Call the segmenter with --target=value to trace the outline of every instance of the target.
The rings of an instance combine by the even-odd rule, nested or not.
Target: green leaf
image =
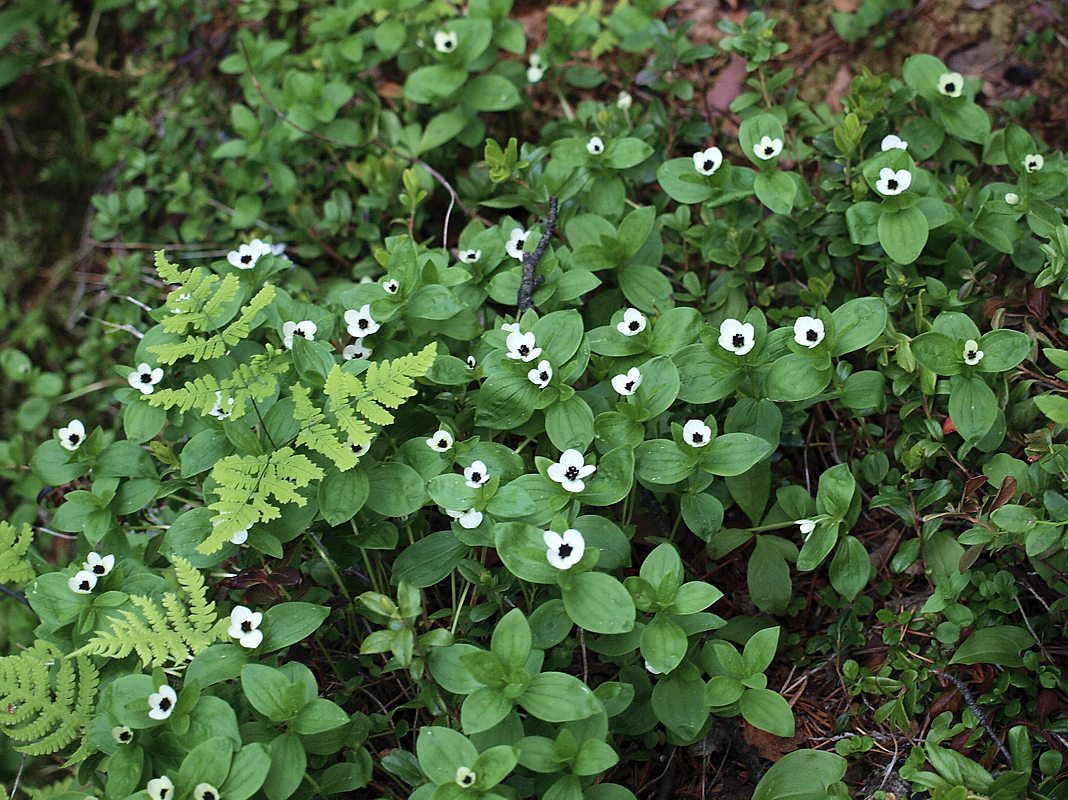
[[[317,629],[330,614],[327,607],[305,602],[286,602],[271,607],[264,614],[263,627],[265,631],[264,639],[259,649],[259,653],[269,653],[303,640]]]
[[[421,769],[432,782],[438,785],[454,783],[458,767],[472,768],[479,754],[474,745],[460,733],[441,726],[429,726],[420,729],[416,742],[416,752]]]
[[[630,594],[617,579],[604,573],[587,572],[572,576],[566,576],[559,578],[564,606],[570,619],[581,628],[594,633],[614,634],[625,633],[633,629],[636,611]],[[553,570],[559,575],[564,575],[558,570]]]
[[[753,634],[746,643],[742,655],[744,671],[749,675],[753,675],[764,672],[771,664],[774,658],[778,645],[780,631],[779,627],[768,627],[760,630]]]
[[[975,630],[957,649],[949,664],[992,664],[1012,668],[1023,666],[1022,654],[1034,645],[1034,640],[1027,630],[1022,627],[1007,625],[999,625]]]
[[[514,83],[499,75],[485,74],[474,78],[467,83],[463,95],[465,102],[478,111],[504,111],[515,107],[521,104],[522,100]]]
[[[984,334],[979,341],[979,349],[985,353],[976,368],[982,372],[1001,372],[1009,370],[1021,363],[1031,351],[1034,343],[1027,334],[1017,331],[1005,329],[997,329]]]
[[[716,190],[712,182],[712,178],[701,175],[695,170],[692,158],[679,158],[666,161],[657,170],[658,183],[667,195],[677,202],[688,204],[702,203],[712,197]],[[721,173],[725,167],[721,167]]]
[[[370,489],[365,503],[371,510],[388,517],[403,517],[414,512],[423,506],[427,499],[424,479],[408,465],[399,462],[379,463],[367,469],[367,478]]]
[[[679,625],[662,614],[657,614],[651,622],[642,631],[640,639],[641,654],[645,660],[661,673],[671,672],[681,663],[686,654],[688,643],[686,634]]]
[[[336,469],[329,469],[325,478],[320,482],[317,491],[319,509],[324,521],[333,526],[338,526],[352,518],[362,508],[369,496],[369,482],[366,475],[362,469],[356,468],[343,472]]]
[[[919,208],[914,206],[894,211],[883,209],[880,213],[878,224],[879,242],[888,255],[899,264],[910,264],[918,258],[927,241],[929,233],[927,219]]]
[[[607,140],[603,160],[614,169],[627,169],[635,166],[646,160],[653,152],[653,147],[641,139],[633,138],[623,138]]]
[[[930,331],[917,336],[911,343],[911,351],[920,365],[938,375],[951,376],[960,374],[963,363],[963,342],[939,332],[935,331]]]
[[[546,722],[563,722],[585,719],[601,711],[602,707],[600,702],[589,687],[577,678],[560,672],[546,672],[533,677],[524,692],[517,698],[517,702],[529,713]]]
[[[832,355],[840,356],[866,347],[877,339],[884,331],[887,321],[887,307],[883,298],[865,297],[847,301],[833,311],[831,315],[836,333],[836,339],[832,348]]]
[[[292,719],[303,705],[303,697],[292,690],[296,685],[277,669],[262,664],[246,664],[241,671],[241,685],[245,696],[254,708],[273,722],[282,722]]]
[[[983,379],[977,376],[957,375],[951,381],[950,386],[949,409],[950,417],[961,436],[970,441],[978,441],[991,429],[997,419],[998,407],[996,396]]]
[[[789,173],[777,171],[773,172],[761,172],[756,175],[753,187],[757,198],[772,212],[785,215],[790,214],[793,208],[797,193],[797,185]]]
[[[515,669],[522,667],[526,662],[530,654],[532,645],[531,629],[525,617],[520,609],[516,608],[510,611],[499,621],[492,634],[491,645],[492,652],[499,656],[508,668]]]
[[[829,577],[832,585],[838,593],[852,602],[869,581],[872,571],[871,559],[863,545],[859,540],[851,536],[844,536],[840,542],[830,566]]]
[[[739,701],[739,709],[744,719],[755,727],[781,737],[792,737],[796,731],[792,711],[787,701],[775,692],[767,689],[751,689],[745,691]]]
[[[673,672],[658,679],[653,689],[651,703],[657,718],[677,736],[686,741],[693,741],[698,737],[708,717],[708,707],[704,701],[705,686],[697,670],[692,664],[685,662]]]
[[[586,451],[594,438],[594,415],[589,405],[583,398],[576,394],[566,400],[559,401],[550,406],[546,413],[546,432],[553,445],[561,451],[572,448]]]
[[[814,750],[796,750],[785,755],[772,765],[757,785],[752,800],[826,800],[830,797],[841,795],[831,792],[831,786],[836,783],[844,776],[848,764],[846,759],[832,753]]]
[[[643,442],[635,452],[636,463],[635,472],[639,479],[645,483],[657,485],[670,485],[683,480],[692,473],[698,461],[697,456],[691,452],[684,452],[682,448],[670,439],[656,439]]]
[[[775,401],[798,402],[817,396],[831,380],[831,369],[821,369],[811,357],[797,353],[789,353],[776,360],[768,367],[766,385],[766,398]]]
[[[258,791],[266,779],[271,763],[271,759],[267,747],[259,743],[244,745],[236,754],[231,763],[230,770],[225,782],[219,787],[220,795],[233,800],[246,800]]]
[[[718,436],[712,444],[703,449],[701,467],[713,475],[730,476],[740,475],[765,458],[773,449],[770,442],[747,433],[729,433]]]

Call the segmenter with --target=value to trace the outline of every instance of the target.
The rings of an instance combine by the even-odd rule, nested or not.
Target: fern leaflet
[[[238,317],[221,331],[210,337],[188,336],[184,342],[155,345],[149,348],[162,364],[172,364],[181,359],[188,358],[195,362],[219,358],[235,345],[247,338],[257,317],[274,299],[276,292],[274,285],[266,285],[242,308]],[[167,321],[177,318],[172,316],[163,321],[165,328]],[[184,320],[185,314],[176,317]]]
[[[202,415],[207,415],[216,407],[230,408],[231,418],[237,419],[246,413],[248,404],[264,400],[278,387],[278,376],[287,373],[291,362],[285,351],[277,349],[268,343],[265,353],[252,356],[247,363],[243,363],[227,378],[221,380],[212,375],[204,375],[186,383],[179,388],[159,390],[146,398],[150,404],[168,409],[177,407],[182,412],[193,410]]]
[[[13,741],[22,743],[14,748],[29,755],[47,755],[61,750],[76,739],[93,714],[99,676],[96,668],[85,655],[66,657],[53,645],[38,639],[33,647],[17,655],[0,658],[0,707],[7,712],[0,714],[0,730]]]
[[[155,252],[155,266],[162,279],[171,284],[178,284],[180,288],[168,295],[167,306],[173,312],[161,322],[163,328],[170,333],[183,333],[190,329],[205,331],[215,326],[225,312],[227,306],[237,295],[240,285],[238,278],[232,274],[223,278],[202,268],[183,270],[166,260],[163,250]]]
[[[278,504],[293,503],[303,507],[307,501],[298,490],[323,477],[323,471],[304,455],[298,454],[290,447],[282,447],[275,451],[258,456],[236,455],[226,457],[215,464],[212,473],[219,499],[208,507],[217,513],[212,517],[213,531],[197,548],[198,552],[209,554],[218,551],[234,534],[260,522],[266,522],[280,517]]]
[[[33,579],[35,573],[26,556],[32,541],[32,529],[30,525],[24,524],[18,529],[6,521],[0,521],[0,582],[4,583],[21,584]]]

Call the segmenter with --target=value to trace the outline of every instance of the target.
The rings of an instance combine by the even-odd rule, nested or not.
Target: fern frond
[[[242,455],[229,456],[218,461],[211,472],[219,499],[208,507],[217,512],[212,518],[213,529],[208,538],[197,547],[198,552],[209,554],[217,551],[236,533],[256,523],[269,521],[280,517],[279,504],[292,503],[303,507],[307,501],[298,490],[323,477],[323,471],[304,455],[298,454],[290,447],[283,447],[275,451],[258,456]]]
[[[85,656],[64,658],[56,646],[39,640],[29,649],[17,655],[0,658],[0,707],[7,713],[0,713],[0,731],[13,741],[22,743],[14,749],[29,755],[46,755],[59,751],[78,738],[93,714],[99,676],[93,663]]]
[[[202,415],[208,415],[218,402],[227,408],[232,400],[231,417],[236,419],[244,415],[253,401],[259,402],[272,394],[278,385],[278,377],[288,371],[291,362],[284,351],[267,344],[265,353],[252,356],[247,363],[243,363],[227,378],[221,380],[212,375],[201,376],[177,388],[160,390],[147,397],[149,403],[166,409],[177,408],[183,412],[193,410]]]
[[[134,609],[120,609],[120,616],[111,618],[106,629],[96,631],[88,643],[74,652],[74,656],[93,655],[109,658],[123,658],[135,652],[144,666],[171,666],[184,663],[220,639],[224,631],[219,623],[214,603],[207,599],[207,588],[198,570],[188,560],[174,557],[175,572],[185,601],[172,591],[164,593],[161,600],[146,596],[136,595],[129,597]]]
[[[18,529],[6,521],[0,521],[0,582],[5,583],[19,584],[24,583],[34,578],[35,572],[26,556],[32,541],[32,527],[25,523]]]
[[[326,420],[325,414],[311,403],[307,388],[298,383],[292,387],[292,394],[295,404],[293,417],[302,423],[297,435],[296,441],[298,445],[304,446],[327,457],[344,472],[357,464],[358,458],[351,447],[338,439],[334,429]],[[360,443],[365,447],[367,443]]]
[[[238,317],[220,332],[209,337],[187,336],[184,342],[155,345],[149,348],[161,364],[171,364],[186,358],[196,362],[218,358],[222,356],[248,336],[258,315],[273,301],[276,291],[274,286],[266,285],[242,308]],[[163,324],[166,329],[174,319],[183,322],[196,314],[184,313],[167,317]],[[221,297],[226,289],[226,284],[232,277],[234,281],[233,291],[226,302],[233,298],[238,288],[237,279],[231,275],[226,278],[218,291]],[[214,301],[208,300],[199,314],[203,316],[209,313],[209,304]],[[211,327],[210,321],[201,325],[193,325],[198,331]],[[176,332],[189,328],[184,324]],[[195,300],[196,296],[192,294],[188,302]],[[179,327],[176,322],[172,327]],[[215,309],[216,315],[220,309]]]
[[[171,292],[166,303],[173,313],[162,321],[163,328],[170,333],[183,333],[191,329],[199,331],[209,330],[218,324],[226,306],[236,297],[240,287],[240,282],[235,275],[228,275],[224,278],[199,267],[183,271],[166,259],[163,250],[155,253],[155,265],[162,279],[171,284],[177,284],[179,288]]]

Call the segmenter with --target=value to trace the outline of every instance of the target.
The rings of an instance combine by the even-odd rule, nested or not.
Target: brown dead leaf
[[[732,101],[741,93],[746,75],[746,60],[737,54],[732,54],[730,62],[719,74],[714,85],[707,93],[706,100],[709,109],[715,112],[724,113],[728,111]]]
[[[778,761],[783,755],[804,746],[803,737],[783,738],[756,728],[745,722],[742,733],[744,740],[759,753],[761,757],[773,762]]]
[[[841,64],[829,89],[826,96],[826,101],[829,108],[835,113],[841,113],[842,109],[842,104],[841,99],[848,91],[854,76],[852,71],[847,64]]]

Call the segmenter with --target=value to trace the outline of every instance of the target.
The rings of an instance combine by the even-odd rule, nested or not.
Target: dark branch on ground
[[[550,198],[548,215],[546,219],[546,228],[536,248],[532,253],[524,254],[522,262],[522,275],[517,302],[518,310],[520,314],[533,307],[532,294],[544,280],[542,276],[535,277],[534,273],[542,258],[554,233],[557,219],[558,201],[555,196]]]

